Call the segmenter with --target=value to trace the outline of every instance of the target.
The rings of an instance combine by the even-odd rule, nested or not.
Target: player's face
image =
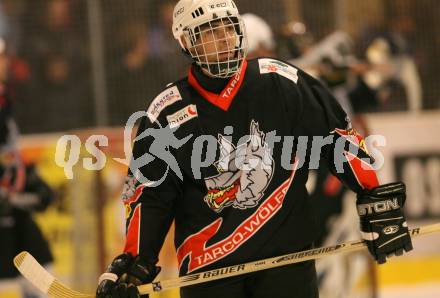
[[[200,61],[204,63],[222,62],[234,58],[236,50],[235,47],[237,38],[237,34],[233,23],[226,19],[222,19],[220,20],[211,22],[208,24],[201,26],[200,30],[197,34],[196,39],[196,43],[194,47],[189,50],[193,53],[192,54],[200,57]]]

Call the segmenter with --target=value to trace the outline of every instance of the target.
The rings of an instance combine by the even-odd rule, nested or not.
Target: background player
[[[48,266],[53,260],[48,244],[32,217],[32,212],[44,210],[54,199],[54,194],[47,184],[41,178],[32,164],[25,165],[20,156],[17,145],[18,131],[12,112],[12,86],[8,81],[9,59],[5,40],[0,37],[0,235],[3,242],[0,248],[0,279],[6,280],[15,278],[19,275],[12,262],[15,255],[24,250],[29,251],[43,265]],[[19,280],[23,297],[41,297],[40,293],[21,276]]]

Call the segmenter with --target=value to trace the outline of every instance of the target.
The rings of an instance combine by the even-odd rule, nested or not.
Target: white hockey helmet
[[[184,52],[191,56],[194,61],[212,77],[227,78],[232,76],[241,70],[242,63],[246,56],[247,50],[247,44],[244,25],[236,5],[233,0],[180,0],[174,8],[173,17],[173,32],[174,38],[178,41]],[[219,49],[215,44],[215,52],[207,52],[206,46],[207,42],[203,40],[202,32],[206,32],[211,32],[215,42],[223,42],[227,43],[227,48]],[[228,27],[235,30],[235,43],[230,45],[226,40],[228,38],[226,31]],[[224,33],[223,37],[217,38],[213,31],[223,29]],[[212,57],[216,55],[216,61],[208,61],[208,56]],[[198,51],[197,48],[204,50]]]

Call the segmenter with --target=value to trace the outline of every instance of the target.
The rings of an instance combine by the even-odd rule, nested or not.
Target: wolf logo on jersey
[[[220,148],[220,158],[215,164],[219,174],[204,180],[209,193],[203,198],[210,208],[219,213],[225,208],[231,206],[234,208],[245,209],[255,207],[264,195],[264,193],[272,178],[274,170],[274,161],[270,153],[270,149],[265,141],[265,133],[259,130],[259,124],[252,119],[250,126],[250,134],[246,142],[236,147],[223,136],[219,135],[218,141]]]

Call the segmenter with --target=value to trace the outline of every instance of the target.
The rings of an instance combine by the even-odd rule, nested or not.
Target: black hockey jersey
[[[377,178],[368,161],[369,156],[361,138],[349,125],[346,115],[329,92],[318,81],[291,65],[271,58],[261,58],[244,62],[241,72],[231,78],[225,88],[218,94],[205,90],[190,71],[188,77],[171,85],[152,101],[143,118],[134,144],[132,161],[123,194],[127,218],[127,237],[125,250],[135,255],[141,254],[151,262],[156,262],[165,237],[174,219],[175,222],[175,242],[180,274],[184,274],[281,255],[310,247],[316,236],[313,210],[320,207],[311,205],[305,186],[309,168],[319,164],[320,157],[326,158],[332,171],[355,191],[378,185]],[[339,155],[334,154],[337,147],[336,136],[345,140]],[[361,150],[354,153],[347,149],[349,144]],[[324,143],[322,150],[314,145]],[[346,158],[343,164],[336,162]]]

